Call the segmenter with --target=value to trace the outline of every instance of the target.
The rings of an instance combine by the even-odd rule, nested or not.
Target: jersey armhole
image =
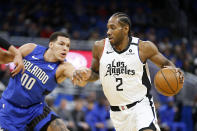
[[[59,84],[57,78],[56,77],[56,73],[58,68],[60,64],[60,61],[56,66],[53,73],[54,73],[54,79],[57,84]]]
[[[137,48],[138,54],[138,56],[140,61],[144,66],[146,63],[146,61],[143,62],[140,57],[139,50],[139,45],[140,39],[138,39],[138,43],[136,44],[138,49]]]
[[[104,45],[102,50],[100,59],[101,59],[104,51],[105,45],[105,38],[104,40]],[[99,61],[100,61],[100,60],[99,59]]]
[[[103,53],[105,46],[105,38],[104,40],[104,45],[102,50],[102,54],[103,54]],[[102,55],[101,55],[101,56],[102,56]]]

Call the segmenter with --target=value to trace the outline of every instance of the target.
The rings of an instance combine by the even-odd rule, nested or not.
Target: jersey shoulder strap
[[[39,56],[39,59],[43,59],[42,58],[44,54],[47,49],[46,47],[40,45],[36,45],[36,46],[31,53],[30,53],[26,56],[23,58],[31,58],[32,56],[36,56],[37,59]]]
[[[138,45],[139,41],[139,38],[135,37],[132,37],[131,44],[136,45]]]

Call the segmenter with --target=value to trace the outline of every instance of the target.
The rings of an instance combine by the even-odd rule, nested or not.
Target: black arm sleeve
[[[4,39],[0,37],[0,47],[4,48],[4,49],[8,50],[11,45],[9,42]]]

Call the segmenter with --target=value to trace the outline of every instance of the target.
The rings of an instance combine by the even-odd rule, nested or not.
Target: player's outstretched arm
[[[90,77],[92,73],[92,71],[88,68],[84,67],[80,67],[82,68],[76,70],[73,72],[72,81],[74,85],[78,85],[83,87],[84,86],[89,82],[87,81]]]
[[[10,53],[14,55],[13,61],[15,65],[15,69],[11,72],[12,74],[12,76],[14,76],[20,72],[22,69],[22,74],[24,72],[25,68],[24,67],[22,55],[20,51],[13,46],[10,46],[9,50],[7,51],[12,52]]]
[[[6,64],[12,62],[14,58],[14,54],[13,56],[9,51],[7,51],[0,49],[0,64]]]
[[[2,64],[6,64],[13,61],[14,57],[14,53],[12,52],[14,48],[9,42],[4,39],[0,37],[0,47],[4,49],[6,49],[6,51],[1,49],[0,50],[0,63]]]
[[[182,81],[183,79],[184,81],[184,73],[178,68],[176,68],[174,64],[159,52],[158,47],[157,49],[156,45],[149,41],[141,41],[139,47],[141,60],[144,62],[145,61],[148,59],[150,60],[159,67],[162,68],[174,68],[177,73]]]
[[[26,56],[32,52],[36,46],[36,44],[32,43],[28,43],[23,45],[18,49],[14,48],[16,47],[12,48],[12,46],[9,48],[10,52],[14,52],[11,54],[14,54],[13,62],[15,63],[16,67],[12,72],[12,76],[16,75],[18,73],[22,70],[22,74],[23,73],[25,69],[24,67],[22,58]]]
[[[7,52],[5,51],[0,50],[2,51],[0,51],[1,55],[2,55],[0,59],[1,63],[8,63],[12,61],[13,61],[16,66],[14,70],[12,72],[12,76],[16,75],[18,73],[22,70],[24,73],[24,67],[23,63],[22,56],[19,50],[17,49],[7,41],[0,37],[0,46],[5,49],[7,50]]]
[[[10,48],[11,44],[7,41],[1,37],[0,38],[0,47],[1,47],[7,50]]]
[[[143,62],[147,60],[148,59],[150,60],[160,68],[164,68],[166,66],[170,66],[175,68],[175,65],[169,60],[159,52],[158,47],[157,49],[156,45],[149,41],[141,41],[139,47],[140,52],[140,56]]]
[[[99,62],[103,51],[104,41],[105,40],[100,40],[102,41],[96,41],[93,47],[92,52],[92,56],[93,56],[92,60],[92,64],[90,70],[89,68],[90,72],[89,70],[90,75],[87,75],[85,78],[84,76],[87,69],[83,70],[83,69],[76,70],[73,76],[73,79],[89,82],[91,82],[95,81],[99,79],[99,64],[100,64]],[[88,76],[90,77],[87,77]]]
[[[68,79],[72,80],[73,84],[76,85],[80,86],[81,87],[85,86],[87,83],[88,82],[84,81],[81,79],[82,77],[84,78],[89,77],[90,73],[91,75],[91,70],[87,68],[84,67],[82,70],[82,68],[78,70],[76,70],[74,66],[70,63],[69,62],[65,62],[61,64],[60,64],[56,72],[56,74],[57,82],[59,83],[63,82],[66,78],[70,78]],[[79,73],[84,76],[80,76],[81,78],[77,77],[78,78],[74,77],[72,76],[74,76],[76,72],[81,72]]]

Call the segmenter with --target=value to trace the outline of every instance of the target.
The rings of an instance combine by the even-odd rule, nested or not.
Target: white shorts
[[[157,122],[157,118],[155,110],[155,107],[152,98],[150,99],[147,97],[145,97],[142,101],[138,103],[134,106],[128,109],[120,111],[114,111],[110,110],[110,116],[116,130],[117,131],[139,131],[143,129],[152,129],[155,131],[160,131],[160,129]]]

